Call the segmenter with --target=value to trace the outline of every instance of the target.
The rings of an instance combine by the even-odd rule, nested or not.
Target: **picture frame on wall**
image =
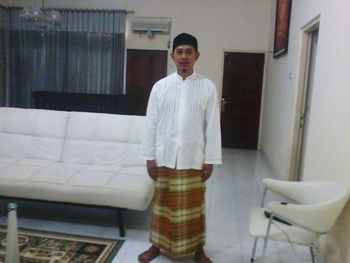
[[[292,0],[277,0],[276,5],[275,29],[274,40],[274,45],[273,58],[277,58],[287,53],[288,49],[289,30],[290,24],[290,20],[292,4]]]

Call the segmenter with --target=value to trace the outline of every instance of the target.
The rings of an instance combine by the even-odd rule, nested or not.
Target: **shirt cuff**
[[[139,157],[146,160],[155,160],[155,157],[153,156],[148,156],[140,155]]]
[[[206,160],[205,159],[204,164],[222,164],[222,161],[220,160]]]

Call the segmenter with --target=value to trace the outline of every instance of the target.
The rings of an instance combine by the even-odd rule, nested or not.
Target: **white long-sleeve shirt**
[[[183,169],[201,169],[203,164],[217,164],[221,163],[221,144],[220,117],[217,92],[215,85],[209,80],[200,75],[195,72],[184,80],[175,72],[155,84],[152,90],[148,104],[147,111],[145,131],[141,148],[141,157],[147,160],[156,160],[158,166],[165,166],[170,168]]]

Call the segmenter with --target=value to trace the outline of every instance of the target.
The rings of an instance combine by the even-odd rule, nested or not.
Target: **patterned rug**
[[[96,238],[65,234],[60,234],[52,232],[47,232],[41,231],[20,229],[18,233],[20,249],[20,262],[25,263],[104,263],[111,262],[124,242],[123,240],[117,240]],[[6,228],[0,226],[0,263],[5,262],[6,240]]]

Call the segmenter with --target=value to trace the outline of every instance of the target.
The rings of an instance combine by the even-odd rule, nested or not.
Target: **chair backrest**
[[[315,231],[325,233],[329,231],[336,221],[346,203],[349,198],[349,188],[345,185],[339,182],[333,181],[316,181],[298,182],[280,181],[267,179],[263,181],[267,185],[269,189],[293,200],[298,204],[306,205],[306,209],[314,212],[314,218],[305,219],[305,224]]]
[[[262,181],[271,190],[284,196],[289,198],[297,203],[304,204],[315,204],[329,201],[334,200],[341,199],[349,196],[349,188],[343,184],[336,181],[307,181],[299,182],[283,181],[266,178]]]
[[[312,181],[308,182],[301,182],[300,188],[295,193],[292,199],[298,203],[305,204],[313,204],[327,202],[332,202],[343,199],[343,198],[348,196],[349,192],[348,188],[344,185],[338,182],[332,181]]]

